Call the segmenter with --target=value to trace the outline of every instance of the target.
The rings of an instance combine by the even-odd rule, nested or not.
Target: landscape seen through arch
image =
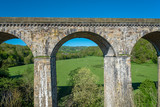
[[[59,50],[56,56],[57,58],[56,65],[57,63],[57,80],[58,106],[62,106],[79,103],[79,106],[81,102],[77,102],[77,97],[73,98],[72,94],[78,94],[71,90],[77,90],[74,88],[72,83],[73,77],[83,76],[81,73],[87,72],[89,77],[91,74],[94,79],[91,78],[89,81],[96,89],[85,90],[88,88],[83,87],[82,93],[87,94],[83,92],[84,91],[101,91],[99,99],[99,103],[96,100],[85,99],[85,103],[90,105],[91,102],[95,104],[103,106],[103,101],[104,97],[103,94],[104,75],[103,71],[104,67],[103,63],[104,63],[102,51],[100,49],[95,43],[89,40],[82,38],[76,40],[72,39],[63,45]],[[27,56],[26,53],[30,53],[30,50],[25,46],[21,46],[10,44],[6,44],[7,42],[0,45],[1,50],[1,54],[1,58],[5,58],[1,62],[1,71],[7,72],[0,75],[5,77],[0,79],[0,85],[8,85],[5,87],[11,87],[4,90],[8,90],[18,96],[15,96],[19,98],[11,98],[11,100],[15,100],[18,102],[12,102],[13,105],[28,105],[33,106],[33,56],[29,54]],[[153,46],[147,41],[141,38],[137,43],[132,51],[131,64],[132,65],[131,70],[133,92],[136,98],[139,98],[139,93],[141,89],[138,88],[143,81],[150,83],[152,86],[152,82],[157,85],[157,65],[156,52]],[[22,88],[26,87],[27,84],[31,84],[28,90],[27,97],[25,97],[29,99],[23,99],[22,94],[17,87]],[[8,71],[2,66],[6,66],[4,61],[8,61],[7,63]],[[24,87],[20,82],[21,80],[25,81]],[[1,99],[1,105],[7,104]],[[19,61],[23,55],[24,62]],[[156,100],[157,99],[157,95],[151,97]],[[69,44],[75,42],[73,46]],[[2,56],[7,54],[7,57],[2,57]],[[137,104],[141,102],[135,100]],[[79,40],[82,44],[78,44]],[[1,94],[1,98],[5,97]],[[78,79],[74,81],[79,82]],[[18,80],[19,83],[15,84]],[[15,89],[19,90],[14,92]],[[152,101],[155,103],[156,105],[156,101]],[[82,101],[84,99],[82,96]],[[87,43],[90,42],[90,45]],[[97,103],[93,102],[96,101]],[[16,63],[17,60],[17,65]],[[0,89],[3,90],[5,89]],[[4,93],[7,94],[9,93]]]

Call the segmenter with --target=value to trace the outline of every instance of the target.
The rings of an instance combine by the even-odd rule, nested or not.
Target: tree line
[[[10,67],[13,66],[19,66],[21,65],[33,63],[33,57],[32,53],[28,47],[27,46],[13,45],[8,44],[4,43],[0,45],[0,67],[6,66]]]
[[[57,53],[56,58],[58,60],[70,59],[75,58],[82,58],[88,56],[103,56],[103,54],[99,47],[95,46],[85,47],[76,47],[62,46]],[[75,49],[77,49],[77,51],[72,51]],[[65,51],[69,49],[70,49],[70,51]]]
[[[157,54],[155,49],[151,43],[146,40],[142,38],[142,39],[139,40],[133,48],[132,50],[131,57],[131,61],[135,63],[144,63],[151,60],[153,63],[157,63],[157,57],[156,53]],[[62,46],[59,50],[56,56],[57,61],[58,60],[69,59],[76,58],[80,58],[88,56],[103,56],[103,54],[101,50],[98,46],[82,47],[76,47]],[[75,51],[76,50],[78,51]]]
[[[19,66],[21,65],[33,63],[34,58],[33,57],[31,50],[26,46],[14,45],[12,45],[4,43],[0,45],[0,67],[7,66],[9,67],[14,66]],[[103,56],[103,54],[101,50],[98,46],[93,46],[87,47],[83,46],[78,47],[62,46],[59,50],[56,55],[56,59],[59,60],[69,59],[76,58],[82,58],[88,56]],[[157,63],[157,59],[156,52],[155,48],[153,47],[151,43],[144,39],[140,39],[134,47],[131,54],[131,61],[137,63],[144,63],[150,60],[152,60],[152,62]]]

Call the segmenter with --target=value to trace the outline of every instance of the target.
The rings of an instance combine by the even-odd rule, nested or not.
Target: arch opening
[[[96,43],[99,47],[101,50],[103,54],[102,55],[103,57],[108,56],[115,56],[115,53],[112,47],[105,39],[98,35],[94,33],[90,32],[78,32],[70,34],[59,41],[55,46],[55,47],[52,52],[51,57],[51,68],[52,78],[51,76],[52,82],[52,93],[54,96],[52,100],[53,104],[53,105],[57,105],[58,101],[57,103],[57,70],[59,70],[55,67],[57,66],[56,59],[56,55],[59,49],[65,42],[75,38],[84,38],[89,39]],[[102,69],[102,73],[104,69],[103,65],[104,67],[104,61],[103,61],[101,62],[102,66],[100,65],[101,68],[99,69]],[[78,62],[85,63],[84,59],[83,61],[80,61]],[[97,62],[95,61],[97,60],[93,61],[91,62]],[[77,69],[73,69],[73,71],[75,70]],[[63,66],[64,68],[64,65],[60,65]],[[101,77],[104,78],[104,77],[105,76]],[[101,58],[103,59],[102,56]],[[73,65],[75,64],[74,62]],[[68,65],[67,68],[69,67]],[[88,65],[87,63],[86,65]],[[104,82],[103,83],[104,85]]]
[[[58,50],[65,42],[74,38],[86,38],[91,40],[97,44],[99,46],[103,53],[103,56],[115,56],[115,53],[112,46],[111,46],[109,42],[99,35],[91,32],[75,32],[77,33],[73,33],[68,35],[59,41],[54,48],[52,52],[51,56],[55,56]]]
[[[32,52],[28,46],[25,45],[27,44],[23,44],[23,47],[20,43],[18,46],[16,42],[16,44],[11,43],[15,41],[15,39],[19,40],[20,39],[16,36],[5,32],[0,32],[0,84],[1,82],[0,87],[1,87],[0,92],[0,106],[18,106],[28,106],[33,107],[34,105],[34,97],[33,93],[34,93],[33,89],[34,71],[33,56]],[[4,43],[8,40],[11,40],[10,44]],[[20,41],[22,41],[21,38]]]
[[[159,79],[157,69],[157,56],[159,56],[160,48],[160,32],[156,31],[158,32],[152,32],[145,35],[140,39],[139,39],[132,50],[131,55],[132,55],[131,60],[132,63],[131,64],[132,82],[132,86],[134,90],[134,98],[135,106],[141,105],[145,106],[146,103],[147,104],[151,106],[157,106],[158,103],[157,93],[159,94],[159,91],[157,91],[158,87],[158,81]],[[152,96],[145,98],[144,96],[148,95],[147,94]],[[153,99],[149,101],[148,99]],[[145,90],[143,93],[142,90]],[[142,100],[147,99],[144,101]],[[145,101],[145,104],[144,103]]]
[[[149,41],[155,48],[158,56],[160,55],[160,31],[155,31],[157,32],[154,32],[147,34],[146,35],[141,38],[143,38]]]

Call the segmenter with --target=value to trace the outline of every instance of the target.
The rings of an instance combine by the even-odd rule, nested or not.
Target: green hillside
[[[103,73],[103,57],[89,56],[89,57],[73,59],[63,60],[59,60],[56,62],[57,68],[57,78],[58,86],[68,86],[69,78],[69,74],[70,72],[82,67],[88,67],[93,73],[99,77],[98,84],[103,84],[103,78],[104,80]],[[131,67],[132,83],[138,83],[144,81],[146,78],[151,80],[153,81],[157,81],[157,64],[155,64],[151,62],[150,63],[148,62],[149,63],[138,64],[134,63],[130,64],[132,65]],[[33,64],[30,64],[21,66],[14,67],[10,67],[9,70],[11,76],[14,76],[23,74],[23,73],[27,67],[30,67],[30,69],[33,69]]]

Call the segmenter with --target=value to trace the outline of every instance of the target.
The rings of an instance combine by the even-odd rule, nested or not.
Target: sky
[[[97,46],[97,44],[91,40],[84,38],[76,38],[72,39],[64,43],[63,46]],[[11,39],[4,42],[6,43],[16,45],[20,45],[25,46],[26,44],[20,39]]]
[[[0,13],[0,17],[60,17],[75,18],[79,17],[80,18],[160,18],[160,0],[0,0],[1,5],[0,8],[1,9]],[[83,39],[71,39],[72,42],[68,42],[63,45],[68,45],[72,46],[73,43],[77,43],[77,45],[83,44],[85,43],[89,45],[89,44],[92,45],[91,41],[89,39],[88,41]],[[24,45],[24,43],[17,40],[15,43],[19,43],[20,45]],[[8,43],[14,44],[13,40],[12,40]],[[84,42],[84,43],[80,43],[80,42]]]

